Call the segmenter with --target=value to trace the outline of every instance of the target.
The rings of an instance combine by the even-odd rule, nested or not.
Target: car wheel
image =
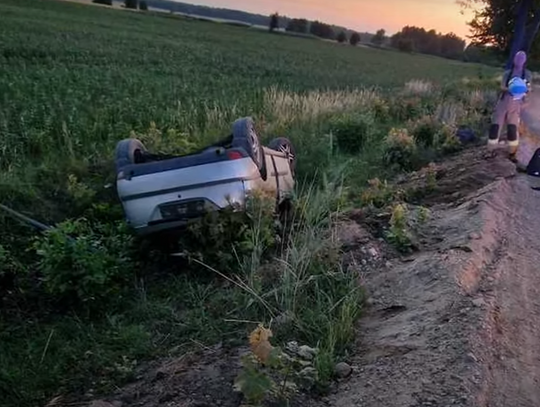
[[[295,175],[296,167],[296,152],[293,146],[289,139],[282,137],[274,139],[269,143],[269,148],[284,153],[287,157],[292,174]]]
[[[232,146],[243,148],[250,156],[259,170],[264,180],[266,177],[266,171],[264,151],[259,139],[256,133],[253,119],[249,117],[245,118],[239,119],[233,123],[233,135]]]
[[[135,164],[141,162],[141,155],[147,151],[142,142],[137,139],[131,138],[122,140],[117,144],[115,154],[115,162],[117,173],[124,167],[128,165]]]

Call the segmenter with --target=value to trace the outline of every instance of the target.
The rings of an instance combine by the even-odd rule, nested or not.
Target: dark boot
[[[519,145],[517,126],[509,123],[508,127],[508,131],[507,136],[509,152],[509,159],[513,162],[517,162],[516,156]]]
[[[500,127],[499,124],[494,123],[490,125],[489,132],[488,138],[489,137],[488,141],[488,145],[495,146],[499,145],[498,144],[500,131]]]

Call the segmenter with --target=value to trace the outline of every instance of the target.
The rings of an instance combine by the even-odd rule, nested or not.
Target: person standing
[[[507,128],[507,136],[509,157],[512,161],[516,161],[516,155],[519,145],[519,139],[518,128],[520,121],[521,109],[524,101],[524,97],[530,90],[530,86],[532,79],[532,73],[525,67],[528,55],[523,51],[519,51],[514,58],[512,67],[504,73],[501,85],[502,92],[496,106],[489,131],[488,148],[492,151],[496,148],[499,142],[500,134],[502,128],[506,122]]]

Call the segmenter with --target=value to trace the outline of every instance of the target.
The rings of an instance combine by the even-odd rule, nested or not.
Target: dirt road
[[[497,249],[487,257],[486,277],[481,284],[487,304],[487,312],[479,338],[483,347],[485,378],[479,400],[479,406],[540,406],[540,217],[538,213],[540,201],[540,193],[529,188],[524,177],[521,176],[500,185],[490,205],[490,217],[494,226],[492,232],[497,242]],[[530,100],[522,118],[532,134],[540,135],[540,96],[537,92]],[[539,142],[530,136],[521,142],[532,153]]]

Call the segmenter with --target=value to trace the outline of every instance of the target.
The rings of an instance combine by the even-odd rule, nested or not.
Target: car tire
[[[233,125],[233,131],[232,148],[243,148],[250,156],[257,167],[263,179],[266,179],[266,169],[264,151],[257,134],[256,134],[254,121],[251,117],[247,117],[236,120]]]
[[[122,140],[117,144],[115,154],[115,163],[117,172],[118,172],[127,165],[136,164],[138,155],[147,151],[142,142],[137,139],[131,138]]]
[[[268,147],[273,150],[281,152],[286,154],[293,177],[295,176],[296,170],[296,152],[292,143],[288,139],[283,137],[278,138],[274,139],[269,143]]]

